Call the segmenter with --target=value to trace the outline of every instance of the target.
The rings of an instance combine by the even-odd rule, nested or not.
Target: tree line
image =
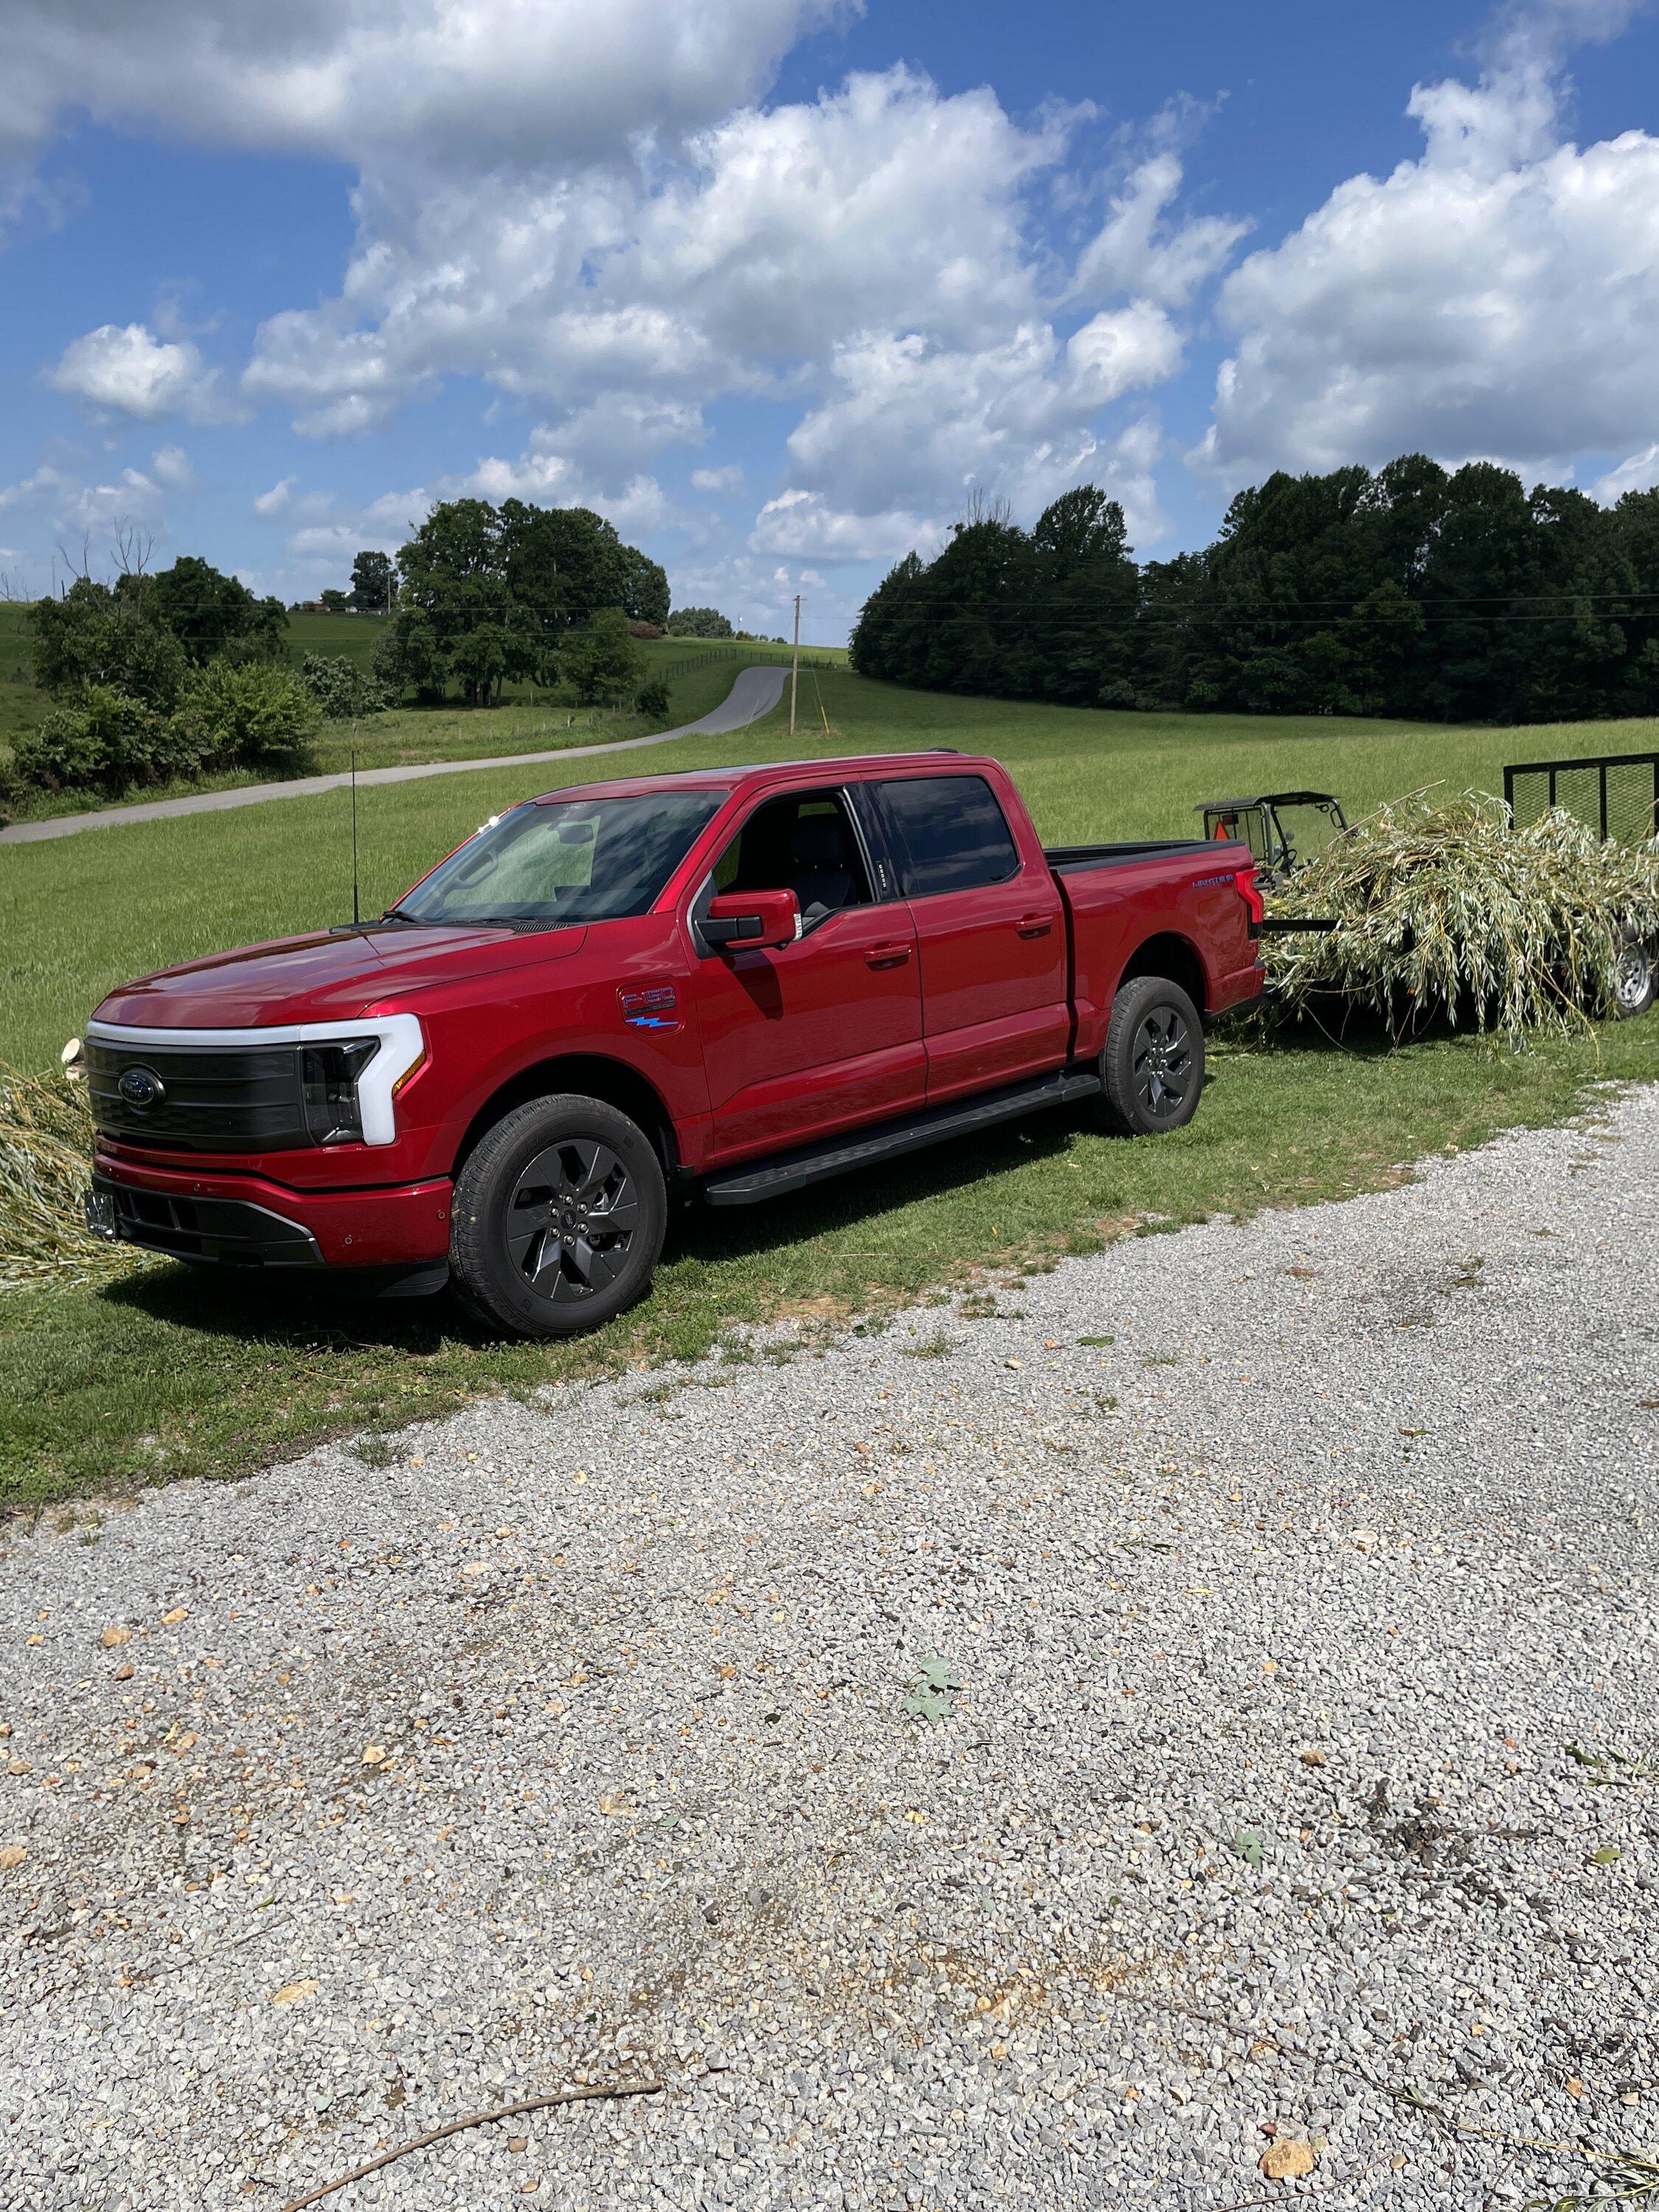
[[[1135,562],[1119,504],[1093,485],[1066,492],[1026,532],[1000,507],[976,504],[931,562],[908,554],[866,600],[849,642],[852,665],[861,674],[930,689],[1098,707],[1361,715],[1499,723],[1659,714],[1659,489],[1627,493],[1609,507],[1569,487],[1525,488],[1512,471],[1480,462],[1449,471],[1424,455],[1407,455],[1375,471],[1358,466],[1298,477],[1281,471],[1236,495],[1212,544],[1165,561]]]
[[[53,704],[0,758],[0,805],[35,790],[118,793],[134,786],[184,780],[243,765],[298,767],[320,721],[368,715],[408,697],[434,703],[459,691],[471,704],[491,704],[509,678],[566,688],[581,702],[626,707],[659,718],[670,703],[665,684],[651,675],[635,635],[659,635],[670,613],[666,574],[592,510],[459,500],[438,506],[396,556],[364,551],[353,566],[350,606],[385,615],[372,673],[351,659],[308,653],[297,671],[289,665],[289,617],[283,604],[190,556],[156,573],[125,543],[117,546],[121,569],[109,582],[85,574],[28,608],[32,674]],[[689,611],[699,628],[724,619],[706,608]]]

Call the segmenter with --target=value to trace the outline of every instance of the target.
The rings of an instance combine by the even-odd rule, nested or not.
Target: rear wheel
[[[1108,1117],[1114,1126],[1131,1134],[1163,1133],[1184,1126],[1196,1111],[1204,1081],[1205,1057],[1202,1023],[1191,1000],[1178,985],[1165,978],[1142,975],[1121,985],[1115,1001],[1101,1061]]]
[[[616,1109],[597,1099],[564,1094],[535,1100],[507,1114],[478,1144],[457,1178],[453,1211],[451,1262],[462,1299],[489,1326],[520,1337],[558,1338],[598,1327],[632,1304],[647,1290],[665,1231],[666,1195],[660,1163],[643,1129]]]
[[[1632,1018],[1648,1012],[1653,1005],[1656,988],[1656,948],[1632,937],[1622,943],[1615,969],[1613,1006],[1615,1014],[1621,1018]]]

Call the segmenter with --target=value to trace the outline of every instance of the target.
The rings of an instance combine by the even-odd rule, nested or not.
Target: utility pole
[[[794,598],[794,623],[791,680],[791,701],[789,733],[792,738],[796,735],[801,596],[798,592]]]

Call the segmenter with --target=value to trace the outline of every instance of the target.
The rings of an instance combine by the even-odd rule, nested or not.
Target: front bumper
[[[447,1259],[452,1186],[447,1178],[397,1187],[328,1192],[296,1190],[258,1176],[154,1168],[113,1158],[100,1147],[87,1203],[88,1224],[97,1234],[182,1259],[249,1268],[428,1268]]]

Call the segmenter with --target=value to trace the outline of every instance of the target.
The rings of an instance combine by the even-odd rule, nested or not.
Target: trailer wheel
[[[1177,984],[1164,977],[1137,976],[1121,987],[1115,998],[1100,1062],[1109,1125],[1130,1134],[1161,1133],[1186,1125],[1196,1111],[1204,1082],[1205,1056],[1202,1022],[1190,998]]]
[[[1623,943],[1615,968],[1613,1010],[1618,1018],[1633,1018],[1648,1012],[1653,1005],[1656,988],[1656,948],[1632,936]]]
[[[645,1132],[616,1108],[589,1097],[559,1094],[532,1101],[509,1113],[480,1140],[457,1178],[453,1205],[451,1265],[464,1303],[489,1327],[521,1338],[562,1338],[599,1327],[647,1291],[666,1228],[666,1192],[660,1163]]]

